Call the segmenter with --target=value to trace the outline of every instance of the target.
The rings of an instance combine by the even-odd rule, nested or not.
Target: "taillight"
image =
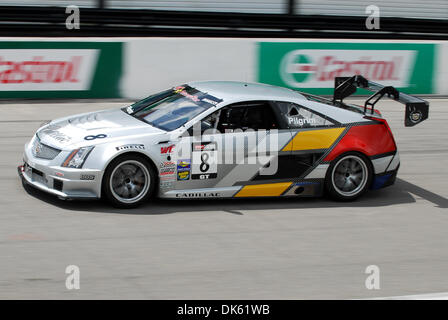
[[[390,130],[390,129],[387,122],[384,118],[381,118],[373,116],[367,116],[367,115],[363,117],[366,119],[367,119],[380,122],[387,126],[388,129]]]
[[[386,120],[383,118],[379,118],[372,116],[364,116],[364,118],[375,121],[382,123],[387,129],[387,130],[391,137],[396,147],[396,143],[393,136],[391,129],[388,124]]]

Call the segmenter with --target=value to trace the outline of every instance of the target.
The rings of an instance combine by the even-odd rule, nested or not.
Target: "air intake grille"
[[[36,138],[33,143],[32,150],[32,152],[35,157],[49,160],[53,160],[61,151],[61,150],[51,147],[41,143],[38,137],[36,135]]]

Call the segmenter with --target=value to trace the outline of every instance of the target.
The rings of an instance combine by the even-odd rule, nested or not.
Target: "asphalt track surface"
[[[157,200],[137,209],[121,211],[99,201],[65,202],[40,192],[24,189],[18,177],[16,167],[21,163],[23,146],[43,120],[93,110],[123,106],[124,102],[59,102],[21,103],[1,102],[0,111],[0,299],[313,299],[348,299],[425,294],[448,291],[448,99],[430,99],[430,119],[412,129],[403,126],[404,107],[396,102],[383,101],[377,104],[392,127],[401,154],[401,165],[396,185],[370,193],[353,203],[338,203],[325,199],[280,199],[179,201]],[[77,265],[80,269],[80,290],[67,290],[65,269],[68,265]],[[380,269],[380,290],[367,290],[365,268],[376,264]]]

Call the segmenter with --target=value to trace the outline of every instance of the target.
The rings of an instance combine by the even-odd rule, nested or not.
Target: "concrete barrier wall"
[[[0,98],[122,98],[138,99],[165,88],[191,81],[206,80],[231,80],[269,83],[317,94],[332,94],[334,76],[347,76],[359,73],[374,81],[394,86],[407,93],[420,94],[448,95],[448,42],[436,41],[387,41],[275,39],[167,38],[121,38],[105,39],[97,38],[49,39],[12,38],[0,40]]]
[[[435,94],[447,96],[448,94],[448,41],[438,43],[437,58],[437,62],[435,68],[435,73],[434,82],[436,83],[436,87]]]
[[[122,85],[122,94],[126,97],[142,97],[153,91],[162,90],[175,85],[197,80],[227,80],[256,81],[255,64],[256,48],[253,41],[245,39],[232,39],[170,38],[153,38],[151,39],[143,39],[129,40],[126,44],[124,53],[125,69]]]

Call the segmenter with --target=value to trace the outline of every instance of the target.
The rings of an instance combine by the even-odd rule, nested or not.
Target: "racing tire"
[[[129,155],[126,154],[115,159],[108,165],[103,178],[102,189],[104,198],[113,206],[117,208],[135,208],[139,206],[150,198],[154,192],[156,184],[157,178],[155,171],[149,162],[145,157],[133,154]]]
[[[356,199],[366,192],[369,188],[371,184],[373,175],[373,168],[369,159],[361,153],[355,152],[348,152],[339,156],[331,162],[326,174],[325,183],[325,189],[330,198],[339,201],[351,201]]]

